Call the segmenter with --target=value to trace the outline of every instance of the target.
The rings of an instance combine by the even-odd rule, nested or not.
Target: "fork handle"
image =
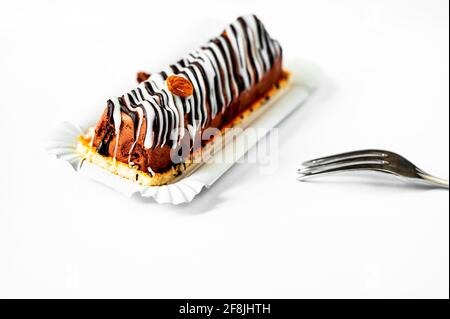
[[[428,174],[419,172],[419,174],[425,181],[429,182],[434,185],[444,188],[449,189],[449,181],[444,179],[439,178]]]

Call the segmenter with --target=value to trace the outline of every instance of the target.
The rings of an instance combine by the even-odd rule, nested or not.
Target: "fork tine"
[[[379,160],[377,161],[370,161],[360,163],[356,163],[345,165],[341,165],[337,166],[333,165],[325,165],[319,168],[306,168],[300,172],[299,170],[300,175],[298,179],[301,180],[305,178],[319,175],[338,172],[362,170],[376,171],[380,171],[393,174],[385,168],[385,161]]]
[[[311,167],[321,165],[334,163],[346,159],[355,159],[367,157],[387,157],[386,153],[380,150],[375,150],[367,149],[369,150],[364,150],[348,152],[329,156],[315,159],[302,163],[303,166],[307,166]]]
[[[332,168],[341,169],[343,170],[350,166],[357,165],[386,165],[390,162],[374,157],[367,157],[365,158],[349,158],[337,161],[330,163],[319,164],[311,166],[308,166],[298,170],[299,174],[309,173],[310,172],[314,173],[318,172]]]

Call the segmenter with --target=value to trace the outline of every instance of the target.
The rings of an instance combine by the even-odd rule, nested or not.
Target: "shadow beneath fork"
[[[378,187],[395,189],[416,190],[421,191],[439,189],[445,190],[445,189],[436,185],[428,184],[424,182],[408,180],[408,179],[391,175],[375,172],[341,172],[330,175],[316,176],[304,179],[298,182],[303,183],[345,185],[365,186],[374,187]]]

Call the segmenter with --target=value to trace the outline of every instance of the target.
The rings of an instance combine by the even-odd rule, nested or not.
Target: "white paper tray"
[[[229,144],[221,151],[226,154],[232,152],[232,158],[237,159],[233,162],[221,162],[212,160],[202,166],[190,175],[173,184],[161,186],[143,186],[110,173],[86,161],[82,161],[82,157],[76,150],[79,135],[87,133],[88,128],[95,124],[96,119],[92,119],[91,123],[74,124],[70,122],[63,122],[50,132],[46,147],[48,153],[67,162],[78,172],[102,183],[129,197],[136,193],[147,198],[152,197],[158,203],[168,203],[176,205],[189,202],[205,188],[209,188],[249,150],[264,136],[255,137],[254,134],[246,134],[246,130],[236,138],[235,144]],[[312,65],[299,60],[287,64],[287,69],[293,74],[289,85],[277,92],[276,96],[267,103],[266,111],[254,121],[250,127],[255,127],[269,129],[273,128],[304,102],[317,86],[320,72]],[[237,145],[244,145],[245,140],[245,147],[233,147]]]

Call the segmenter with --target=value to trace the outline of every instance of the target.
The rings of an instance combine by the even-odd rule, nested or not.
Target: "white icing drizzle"
[[[121,123],[121,116],[120,103],[118,99],[119,98],[113,98],[109,100],[111,100],[113,104],[113,117],[115,128],[115,133],[118,134],[119,134]]]
[[[135,140],[132,145],[129,152],[128,161],[129,164],[132,165],[131,156],[136,145],[139,139],[141,129],[142,125],[142,121],[144,120],[143,110],[142,109],[138,107],[134,108],[131,103],[130,99],[129,94],[125,94],[124,99],[125,103],[129,110],[137,113],[139,121],[136,133],[136,137]]]
[[[235,80],[233,64],[230,52],[228,46],[224,37],[222,36],[221,36],[217,38],[222,48],[225,53],[224,60],[225,58],[225,66],[223,66],[224,71],[228,68],[230,89],[231,89],[233,93],[233,97],[232,101],[239,96],[239,90],[237,84]]]
[[[145,110],[146,114],[146,121],[147,125],[146,134],[144,140],[144,148],[149,149],[153,147],[154,139],[153,127],[155,120],[156,114],[154,109],[153,108],[153,101],[151,100],[143,100],[141,104]],[[157,107],[156,104],[155,107]]]
[[[121,98],[114,98],[110,100],[112,104],[112,116],[116,136],[115,159],[116,155],[121,123],[121,102],[128,112],[135,113],[138,120],[135,126],[135,140],[131,146],[128,162],[131,163],[131,155],[142,133],[142,124],[146,122],[146,128],[143,145],[145,149],[162,147],[171,142],[171,147],[176,147],[187,129],[193,140],[196,136],[198,131],[207,126],[217,114],[225,112],[227,108],[241,93],[260,81],[263,75],[270,70],[273,64],[281,55],[282,51],[278,42],[270,38],[260,20],[255,15],[250,15],[239,18],[227,27],[221,35],[209,41],[206,45],[172,65],[164,68],[162,72],[152,74],[148,79],[126,94]],[[174,95],[167,89],[166,78],[173,74],[186,77],[192,84],[194,89],[193,95],[187,98],[182,98]],[[187,127],[184,117],[188,118]],[[149,172],[154,172],[148,167]]]
[[[212,51],[206,50],[205,51],[208,57],[213,57],[212,60],[217,59],[217,69],[216,73],[219,80],[219,96],[223,99],[222,103],[222,110],[225,111],[224,105],[228,105],[232,99],[232,95],[229,80],[229,75],[225,60],[218,47],[218,46],[210,42],[206,47]],[[225,95],[223,92],[223,87],[225,87]],[[220,72],[221,69],[222,75]]]
[[[148,167],[147,168],[149,173],[153,176],[157,175],[156,174],[150,166]]]
[[[112,102],[113,106],[112,114],[115,128],[115,136],[116,136],[114,152],[113,158],[114,164],[116,159],[117,153],[118,143],[120,134],[121,120],[121,112],[120,108],[121,108],[118,98],[111,98],[110,101]]]
[[[244,36],[243,33],[239,34],[235,29],[234,24],[231,24],[226,30],[227,36],[231,43],[234,52],[237,53],[237,58],[235,59],[239,72],[240,76],[243,78],[245,87],[251,87],[251,82],[247,72],[248,69],[245,63],[245,57],[242,40]],[[236,35],[235,32],[236,31]]]

